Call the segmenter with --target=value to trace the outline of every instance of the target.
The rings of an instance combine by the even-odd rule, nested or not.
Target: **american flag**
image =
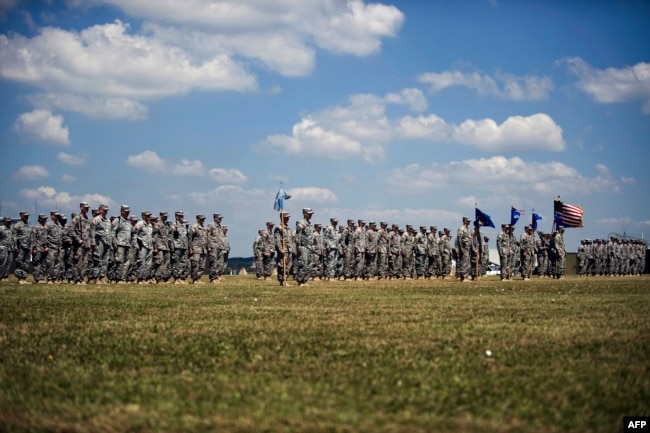
[[[555,219],[558,226],[562,226],[568,228],[579,228],[583,227],[583,221],[582,217],[584,212],[580,206],[571,205],[564,203],[557,198],[554,202],[554,207]]]

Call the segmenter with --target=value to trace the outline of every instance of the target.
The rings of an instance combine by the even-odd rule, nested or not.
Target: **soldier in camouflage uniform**
[[[288,286],[287,278],[291,275],[293,266],[293,259],[296,252],[295,240],[293,232],[289,226],[290,213],[283,211],[281,213],[282,222],[281,226],[275,228],[273,236],[274,245],[277,256],[277,279],[281,286]],[[260,249],[260,255],[263,255],[263,246]]]
[[[365,241],[364,273],[365,279],[370,280],[376,279],[377,275],[377,257],[378,241],[379,235],[378,235],[375,221],[369,221],[368,228],[365,233],[366,236]]]
[[[228,227],[224,225],[222,226],[223,234],[222,243],[221,247],[223,252],[221,255],[221,261],[222,266],[220,272],[220,278],[221,280],[221,275],[225,275],[228,265],[230,249],[230,243],[227,235]]]
[[[420,226],[419,231],[415,234],[414,238],[413,249],[415,256],[415,273],[417,279],[423,278],[427,275],[428,255],[427,232],[425,226]]]
[[[152,274],[157,284],[169,283],[172,275],[171,264],[171,254],[172,246],[171,233],[172,229],[171,224],[168,220],[168,212],[162,210],[159,214],[159,220],[152,226],[153,254],[153,269]]]
[[[415,254],[414,249],[415,235],[413,227],[410,224],[406,226],[406,231],[401,236],[401,243],[400,241],[402,258],[402,277],[405,279],[412,279],[414,275],[414,268]]]
[[[460,281],[465,282],[469,281],[470,273],[470,264],[472,244],[472,235],[469,227],[470,219],[467,217],[463,217],[463,223],[457,231],[456,243],[456,247],[458,254],[457,268],[456,272]]]
[[[535,240],[533,230],[531,226],[526,226],[524,233],[520,236],[521,274],[523,279],[527,281],[531,279],[533,265]]]
[[[538,231],[538,237],[535,243],[535,251],[537,259],[537,271],[541,279],[542,278],[546,278],[547,274],[548,252],[548,246],[545,238],[545,234],[541,231]],[[584,264],[586,270],[586,256],[585,254]]]
[[[312,272],[311,279],[323,279],[324,277],[323,267],[324,263],[324,258],[325,250],[323,240],[321,233],[322,229],[322,224],[315,224],[314,227],[313,237],[314,245],[313,243],[312,266]]]
[[[439,242],[441,261],[441,275],[442,279],[449,277],[451,273],[452,261],[452,251],[450,229],[445,227],[439,235]]]
[[[379,280],[384,279],[388,277],[388,256],[389,250],[388,227],[388,223],[385,221],[380,221],[380,227],[377,232],[378,237],[377,244],[377,276]]]
[[[189,232],[190,242],[190,252],[191,274],[193,284],[204,284],[200,279],[205,269],[206,263],[206,256],[208,252],[208,248],[207,232],[204,226],[205,217],[202,213],[196,216],[196,223],[191,227]]]
[[[44,214],[39,214],[38,219],[38,223],[32,228],[31,237],[32,257],[33,273],[33,277],[36,283],[47,284],[47,276],[46,272],[47,268],[48,243],[47,236],[47,226],[46,228],[47,216]]]
[[[13,225],[12,229],[13,235],[16,245],[16,253],[15,257],[16,267],[14,273],[17,278],[19,284],[32,284],[26,280],[28,275],[31,259],[31,228],[29,225],[29,213],[25,211],[20,211],[20,220]]]
[[[47,234],[47,239],[48,249],[46,271],[48,284],[58,283],[62,276],[61,261],[63,234],[64,229],[59,220],[60,216],[60,212],[56,211],[52,211],[50,214],[51,222],[46,226]]]
[[[553,270],[554,278],[559,279],[563,278],[566,267],[566,252],[565,245],[563,237],[564,229],[563,227],[559,227],[552,237],[551,243],[551,247],[554,251],[555,261]]]
[[[174,280],[174,284],[187,284],[186,280],[189,274],[190,270],[188,251],[189,249],[189,237],[188,228],[184,218],[184,213],[181,211],[175,211],[175,220],[172,224],[171,228],[172,246],[171,261],[172,273]]]
[[[392,224],[390,232],[388,234],[388,277],[392,279],[401,277],[401,237],[399,234],[399,228],[397,224]]]
[[[215,284],[222,281],[221,274],[224,263],[224,239],[223,229],[221,224],[222,216],[220,213],[213,213],[213,221],[206,227],[209,249],[209,278],[211,283]]]
[[[264,238],[263,251],[263,274],[265,281],[271,278],[273,270],[275,253],[274,234],[273,236],[274,228],[274,223],[270,221],[266,221],[267,234]]]
[[[90,223],[90,235],[92,255],[92,267],[89,273],[89,283],[106,284],[110,254],[112,249],[111,232],[111,224],[109,220],[106,216],[109,209],[107,205],[101,204],[98,209],[97,215],[93,217]]]
[[[324,228],[323,239],[325,254],[325,277],[327,281],[332,281],[336,278],[337,272],[337,266],[339,254],[339,231],[337,227],[339,221],[335,218],[330,218],[330,225]]]
[[[90,205],[86,202],[80,202],[80,213],[75,216],[71,222],[72,249],[73,259],[73,263],[71,277],[73,283],[80,284],[85,284],[84,278],[88,276],[88,271],[91,247],[90,221],[87,215]]]
[[[137,264],[135,271],[138,284],[146,284],[153,283],[151,272],[153,264],[153,227],[151,221],[157,219],[148,210],[141,213],[142,219],[133,226],[132,234],[137,240],[138,257]]]
[[[438,276],[440,273],[440,254],[439,245],[436,226],[430,226],[430,230],[427,234],[427,254],[426,277],[430,279],[430,278]]]
[[[355,228],[353,220],[349,219],[347,221],[347,225],[341,233],[340,236],[340,242],[342,249],[343,259],[343,266],[341,279],[350,279],[354,278],[354,260],[355,256],[354,251],[354,243],[353,241]]]
[[[265,240],[264,238],[267,233],[265,229],[258,230],[258,234],[254,240],[253,245],[253,250],[255,262],[256,272],[256,276],[258,280],[264,280],[263,259]],[[276,229],[276,231],[280,229]]]
[[[135,227],[138,222],[138,217],[135,215],[129,215],[129,221],[131,224],[131,243],[130,247],[128,251],[128,268],[126,280],[129,283],[137,281],[137,272],[140,266],[139,263],[139,243],[138,238],[134,231]]]
[[[500,261],[500,277],[502,281],[507,281],[511,279],[510,256],[512,254],[511,239],[509,235],[509,224],[502,224],[502,231],[498,234],[496,243]]]
[[[8,281],[9,272],[13,263],[16,246],[11,226],[12,221],[10,217],[3,217],[0,227],[0,282],[4,282]]]
[[[111,237],[112,247],[114,251],[114,258],[116,266],[112,278],[119,284],[126,284],[128,275],[130,251],[132,239],[132,225],[129,220],[130,208],[127,204],[120,207],[120,216],[112,222],[111,233]]]
[[[313,247],[313,235],[314,229],[311,221],[314,211],[310,208],[303,208],[303,219],[297,223],[295,236],[296,242],[297,259],[295,277],[296,280],[300,286],[306,285],[311,275]]]

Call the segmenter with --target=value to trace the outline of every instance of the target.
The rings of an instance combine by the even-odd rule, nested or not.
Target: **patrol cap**
[[[61,215],[59,211],[57,210],[52,210],[50,213],[50,215],[55,216],[59,216]]]
[[[158,216],[154,215],[151,215],[150,218],[152,221],[157,221],[159,219]]]
[[[228,228],[229,227],[225,225],[223,226],[222,227],[223,230],[227,230]]]
[[[151,216],[151,212],[147,211],[143,211],[142,214],[143,218],[145,216]]]
[[[347,222],[349,224],[353,224],[354,222],[354,220],[350,219],[348,219]]]
[[[270,221],[267,221],[266,224],[268,226],[274,226],[274,223]]]
[[[302,211],[303,213],[312,214],[315,212],[310,208],[303,208]]]
[[[123,211],[130,211],[130,207],[127,205],[121,205],[120,210]]]
[[[138,220],[137,216],[133,215],[132,214],[129,218],[130,221],[136,221]]]
[[[176,211],[175,214],[175,216],[184,216],[184,212],[182,211]]]
[[[196,217],[197,220],[205,220],[205,216],[202,214],[198,214]]]
[[[394,228],[398,228],[399,227],[398,224],[394,223],[393,223],[391,227]]]
[[[104,204],[100,204],[99,209],[100,210],[109,210],[109,209],[108,205]]]
[[[376,222],[375,221],[371,221],[370,220],[369,225],[376,225]]]
[[[3,222],[11,221],[11,217],[4,216],[2,220],[3,220]]]
[[[443,231],[448,232],[450,232],[450,229],[448,227],[444,227],[443,230]]]
[[[365,224],[365,220],[361,219],[359,219],[358,222],[358,224]]]
[[[47,215],[45,214],[39,214],[38,217],[39,220],[43,219],[47,219]]]
[[[168,216],[168,212],[166,211],[162,211],[158,214],[162,217],[163,216]]]
[[[60,214],[59,217],[60,221],[61,220],[67,221],[67,215],[65,214]]]
[[[385,221],[380,221],[380,225],[382,226],[386,226],[389,224]]]
[[[437,230],[437,227],[434,225],[433,225],[429,227],[431,228],[429,229],[433,230]]]
[[[85,202],[80,202],[80,208],[89,208],[89,206],[88,202],[83,201]]]
[[[338,219],[336,218],[330,218],[330,222],[338,222]]]
[[[285,218],[289,218],[291,216],[289,212],[282,211],[281,214],[281,216]]]
[[[218,213],[214,213],[213,216],[213,218],[222,218],[222,214]]]
[[[322,228],[322,224],[318,223],[314,225],[314,227],[321,228]]]
[[[426,230],[426,226],[421,225],[420,228],[420,230]]]
[[[25,211],[22,211],[18,214],[22,217],[23,216],[28,216],[30,215],[29,212]]]
[[[468,221],[470,221],[470,218],[465,216],[462,218],[463,222]]]

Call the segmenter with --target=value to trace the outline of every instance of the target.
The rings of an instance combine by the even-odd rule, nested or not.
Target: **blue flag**
[[[491,217],[477,208],[475,210],[475,214],[476,222],[477,222],[479,226],[485,226],[494,228],[495,226],[491,219]]]
[[[539,215],[533,212],[532,215],[532,221],[531,225],[534,230],[537,230],[538,224],[537,226],[537,222],[542,220],[542,217]]]
[[[521,212],[516,209],[513,206],[511,209],[511,226],[514,226],[517,222],[519,219],[521,215]]]
[[[274,210],[278,211],[282,211],[283,210],[284,202],[285,199],[289,199],[292,197],[281,187],[280,187],[276,195],[274,205]]]

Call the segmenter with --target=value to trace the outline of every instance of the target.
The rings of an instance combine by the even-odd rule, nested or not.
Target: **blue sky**
[[[250,256],[256,231],[268,220],[279,220],[272,203],[280,183],[293,197],[285,203],[295,222],[306,205],[316,211],[312,222],[328,223],[330,217],[387,221],[391,223],[448,227],[455,231],[464,215],[473,216],[475,203],[497,223],[509,222],[511,205],[526,212],[518,226],[529,221],[532,210],[542,215],[541,230],[551,230],[554,197],[584,208],[584,229],[567,229],[568,249],[575,250],[580,239],[606,237],[611,231],[647,237],[650,232],[649,170],[650,90],[650,6],[645,2],[474,1],[452,2],[302,0],[256,1],[91,0],[45,1],[0,0],[0,201],[2,214],[16,217],[20,210],[76,212],[79,201],[110,205],[112,215],[125,203],[136,213],[183,210],[190,223],[199,214],[223,213],[234,256]],[[494,240],[497,232],[488,228],[485,233]]]

